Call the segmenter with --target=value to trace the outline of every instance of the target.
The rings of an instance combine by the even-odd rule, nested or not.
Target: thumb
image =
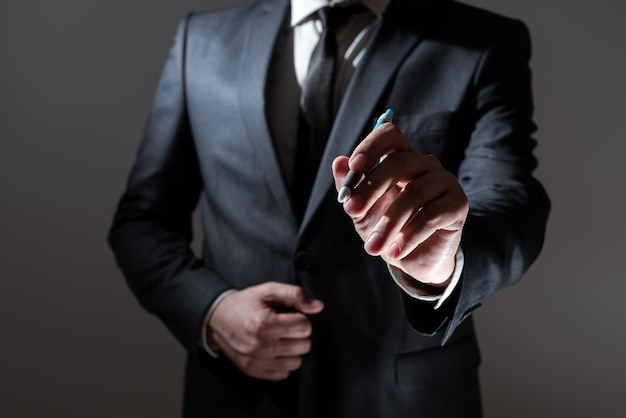
[[[272,282],[265,284],[263,300],[268,303],[275,304],[282,307],[288,307],[305,314],[315,314],[321,312],[324,306],[322,301],[312,297],[307,294],[302,287],[288,284]]]

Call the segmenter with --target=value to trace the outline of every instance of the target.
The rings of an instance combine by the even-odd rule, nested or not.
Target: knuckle
[[[302,364],[302,358],[300,357],[295,357],[291,363],[289,370],[296,370],[300,368]]]
[[[409,196],[409,198],[414,203],[418,201],[423,193],[423,189],[421,184],[416,181],[409,181],[404,187],[402,191],[403,195]]]
[[[256,367],[250,367],[246,369],[241,369],[244,373],[250,377],[257,378],[263,378],[265,377],[262,371],[260,370]]]
[[[244,324],[244,328],[247,334],[255,336],[261,333],[267,324],[267,317],[262,313],[258,312],[245,320]]]
[[[388,123],[387,123],[380,125],[378,128],[379,131],[385,133],[389,133],[394,131],[398,131],[398,129],[394,124]]]
[[[302,347],[302,354],[308,353],[310,350],[312,346],[311,341],[308,339],[307,339],[303,342]]]
[[[428,160],[430,163],[437,167],[442,167],[441,161],[437,157],[432,154],[427,154]]]
[[[304,293],[303,289],[299,286],[290,286],[288,291],[289,295],[289,296],[295,300],[300,300],[304,298]]]
[[[246,356],[240,356],[237,362],[239,368],[247,374],[249,374],[253,369],[253,362],[251,358]]]
[[[435,229],[436,229],[441,222],[442,220],[442,215],[438,213],[434,213],[430,214],[425,214],[423,223],[426,228]]]
[[[369,235],[369,231],[373,229],[377,221],[366,214],[362,216],[352,218],[353,223],[359,232],[362,236]]]
[[[240,352],[247,357],[252,356],[256,354],[263,349],[263,345],[261,340],[257,338],[253,338],[245,344],[240,348]]]
[[[258,288],[263,289],[261,290],[265,293],[275,293],[280,286],[280,284],[276,282],[272,281],[262,283],[258,285]]]
[[[308,319],[306,320],[305,320],[301,326],[301,331],[302,335],[309,337],[312,332],[312,325]]]
[[[273,358],[278,357],[281,353],[282,351],[282,347],[279,346],[279,344],[273,344],[268,347],[267,346],[269,356]]]
[[[443,223],[444,215],[439,209],[436,205],[429,205],[420,208],[413,217],[413,221],[420,229],[425,231],[430,230],[436,230]]]
[[[467,199],[459,200],[454,204],[456,209],[460,214],[465,215],[469,212],[469,203]]]

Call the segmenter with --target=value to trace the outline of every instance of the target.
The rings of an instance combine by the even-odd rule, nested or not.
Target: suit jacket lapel
[[[247,40],[241,64],[241,77],[238,97],[243,118],[251,145],[254,147],[267,182],[279,206],[284,213],[293,213],[289,193],[285,184],[268,125],[265,110],[265,87],[269,65],[275,41],[289,8],[289,2],[282,0],[268,0],[259,3],[259,18],[253,19],[247,30]]]
[[[331,167],[333,159],[339,155],[350,155],[355,146],[372,127],[374,121],[385,109],[388,104],[380,102],[385,90],[400,64],[419,42],[421,31],[399,29],[398,21],[393,15],[402,13],[393,9],[393,2],[390,9],[377,28],[366,54],[352,78],[337,114],[321,163],[313,188],[310,200],[302,222],[301,231],[306,227],[330,188],[334,189]],[[414,20],[411,27],[420,27]]]

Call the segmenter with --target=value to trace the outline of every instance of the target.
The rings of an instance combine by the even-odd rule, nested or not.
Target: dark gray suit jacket
[[[161,79],[139,153],[108,238],[130,286],[145,309],[157,315],[188,350],[185,396],[185,416],[253,417],[308,417],[479,417],[480,403],[476,374],[479,358],[470,312],[497,289],[516,282],[541,250],[550,201],[532,174],[535,166],[529,62],[530,41],[524,24],[446,0],[396,0],[390,5],[356,71],[339,110],[302,223],[295,217],[265,115],[265,82],[274,42],[289,9],[287,0],[261,0],[251,4],[214,12],[191,15],[182,22]],[[465,263],[461,282],[450,299],[436,312],[431,304],[406,297],[393,282],[383,261],[363,252],[363,244],[336,199],[330,167],[333,157],[348,154],[371,127],[373,118],[389,106],[397,112],[394,121],[418,150],[435,155],[458,177],[472,205],[462,241]],[[323,313],[313,316],[312,352],[305,357],[302,368],[285,383],[268,383],[245,377],[226,359],[211,359],[198,346],[203,317],[216,296],[229,288],[243,288],[269,280],[298,284],[326,303]],[[203,218],[203,252],[199,258],[191,252],[191,213],[200,201]]]

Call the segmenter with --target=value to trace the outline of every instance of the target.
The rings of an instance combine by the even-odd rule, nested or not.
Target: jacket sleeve
[[[190,247],[192,236],[192,214],[197,204],[202,187],[202,181],[196,152],[187,116],[185,92],[185,54],[187,18],[179,26],[175,40],[162,74],[153,105],[135,163],[128,180],[127,188],[120,200],[108,237],[109,243],[129,286],[143,307],[160,318],[187,350],[197,346],[205,313],[215,298],[230,286],[194,255]]]
[[[461,244],[465,257],[462,276],[453,296],[437,311],[433,312],[432,306],[418,302],[405,295],[404,302],[408,318],[415,329],[429,335],[444,329],[443,342],[447,341],[460,323],[489,296],[501,288],[516,283],[537,257],[542,247],[550,203],[544,189],[532,174],[538,164],[533,154],[536,143],[532,136],[536,128],[532,121],[533,106],[531,90],[530,55],[530,37],[524,24],[518,21],[507,20],[498,27],[498,34],[483,52],[475,73],[471,90],[474,104],[475,126],[457,175],[471,205]]]

